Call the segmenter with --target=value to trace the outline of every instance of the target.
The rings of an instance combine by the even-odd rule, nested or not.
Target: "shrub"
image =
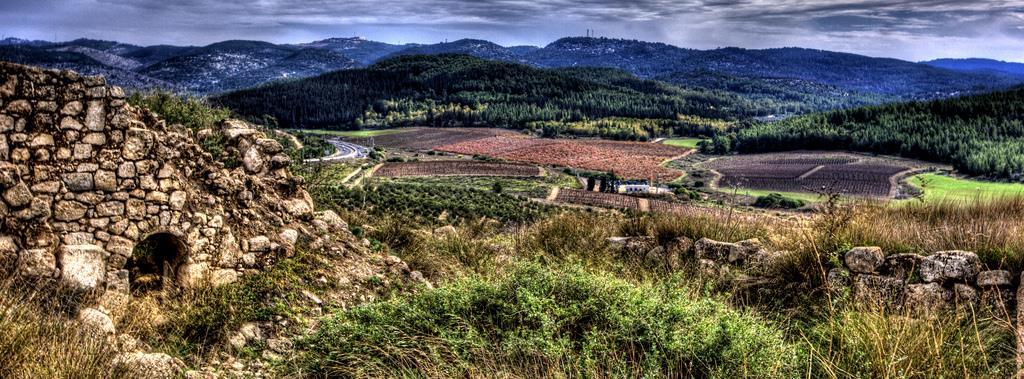
[[[789,209],[795,209],[800,208],[806,205],[806,203],[799,199],[790,198],[777,193],[770,193],[772,194],[758,197],[753,205],[757,207],[764,208]]]
[[[166,92],[157,91],[146,94],[138,93],[133,94],[128,100],[132,105],[147,108],[157,114],[169,124],[181,124],[195,131],[211,127],[231,116],[231,111],[225,108],[214,107],[204,99],[192,97],[185,97]]]
[[[797,347],[783,340],[782,332],[751,316],[732,310],[718,300],[696,298],[678,283],[636,285],[606,276],[588,273],[581,269],[554,270],[535,265],[523,265],[494,282],[470,277],[439,289],[427,290],[407,297],[361,306],[322,321],[320,329],[299,345],[304,349],[296,364],[315,376],[382,377],[486,377],[491,376],[550,377],[773,377],[792,376],[801,361]]]

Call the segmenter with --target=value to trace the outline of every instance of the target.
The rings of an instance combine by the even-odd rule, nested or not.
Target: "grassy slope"
[[[704,140],[703,138],[670,138],[661,142],[664,144],[677,147],[685,148],[696,149],[698,143]]]
[[[928,173],[914,176],[907,181],[911,184],[925,190],[925,200],[934,200],[971,201],[1004,198],[1024,195],[1024,185],[1012,183],[989,182],[956,178],[940,174]]]

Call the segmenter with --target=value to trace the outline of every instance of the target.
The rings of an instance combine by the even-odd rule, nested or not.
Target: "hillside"
[[[924,62],[922,63],[930,66],[957,71],[974,72],[983,72],[1014,76],[1024,78],[1024,63],[1009,62],[987,59],[971,58],[969,59],[940,59]]]
[[[958,169],[968,174],[1019,179],[1024,171],[1024,87],[1009,91],[926,102],[899,103],[814,114],[792,118],[775,123],[763,124],[741,131],[737,136],[738,150],[745,152],[805,149],[834,149],[838,146],[854,150],[897,155],[953,164]]]
[[[464,55],[400,57],[380,62],[365,69],[341,71],[303,80],[286,82],[225,94],[212,100],[248,117],[257,118],[267,115],[275,117],[281,126],[300,128],[348,128],[373,125],[398,126],[404,125],[467,126],[477,125],[522,128],[535,121],[573,121],[610,117],[675,120],[680,114],[720,119],[752,111],[738,98],[702,91],[691,91],[658,82],[638,79],[624,72],[612,70],[567,71],[538,69],[526,65],[484,60]]]

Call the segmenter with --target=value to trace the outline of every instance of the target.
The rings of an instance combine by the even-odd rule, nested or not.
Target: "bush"
[[[718,300],[695,298],[678,283],[634,285],[611,277],[588,273],[579,268],[557,271],[534,265],[518,266],[505,277],[492,281],[469,277],[445,287],[356,308],[323,320],[318,331],[299,344],[304,350],[296,363],[310,373],[325,377],[487,377],[495,375],[529,377],[779,377],[796,375],[801,360],[798,348],[782,339],[782,333],[754,317],[732,310]]]
[[[212,106],[204,99],[192,97],[185,97],[166,92],[153,92],[144,94],[136,92],[127,100],[134,106],[147,108],[157,114],[169,124],[181,124],[195,131],[212,127],[231,116],[231,110]]]
[[[787,197],[777,193],[772,193],[768,195],[758,197],[753,205],[757,207],[764,208],[787,209],[795,209],[800,208],[806,205],[804,201]]]

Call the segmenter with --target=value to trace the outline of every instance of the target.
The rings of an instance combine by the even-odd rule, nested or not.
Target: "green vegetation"
[[[772,193],[762,196],[758,196],[753,205],[756,207],[765,208],[788,209],[795,209],[800,208],[806,205],[805,201],[788,197],[777,193]]]
[[[794,377],[801,361],[798,347],[784,341],[782,333],[757,318],[731,309],[721,302],[693,295],[678,283],[634,284],[604,275],[591,274],[577,268],[559,272],[536,265],[525,265],[498,279],[467,278],[444,287],[393,300],[362,306],[323,321],[315,334],[304,343],[309,354],[302,358],[311,372],[354,377],[401,377],[411,375],[460,377],[503,373],[526,377],[551,376],[586,377],[664,376],[703,377]]]
[[[699,143],[707,139],[701,138],[671,138],[663,141],[661,143],[668,145],[677,147],[693,149],[697,149]]]
[[[269,114],[287,128],[328,128],[351,129],[411,126],[488,126],[521,129],[525,128],[548,129],[550,133],[572,133],[576,135],[596,135],[635,140],[656,135],[653,127],[671,130],[671,135],[695,135],[748,112],[746,103],[734,95],[685,89],[659,82],[643,80],[614,70],[597,70],[587,75],[559,70],[545,70],[519,64],[484,60],[462,55],[441,55],[437,56],[404,56],[379,62],[365,69],[340,71],[313,78],[273,84],[218,96],[215,101],[247,117],[260,119]],[[597,81],[592,76],[611,76]]]
[[[314,129],[303,129],[301,130],[289,130],[289,132],[297,132],[322,135],[356,138],[366,138],[392,134],[402,133],[409,130],[397,129],[385,129],[363,130],[336,130]]]
[[[995,182],[956,178],[946,175],[931,173],[927,173],[914,176],[908,179],[908,183],[920,189],[924,192],[923,200],[928,201],[983,201],[1011,197],[1024,196],[1024,184]]]
[[[822,197],[818,194],[806,192],[786,192],[780,191],[758,190],[742,188],[733,189],[731,188],[719,188],[718,190],[729,195],[737,194],[735,195],[756,198],[765,197],[774,194],[783,196],[790,199],[810,204],[822,201]]]
[[[823,113],[791,118],[780,122],[757,125],[738,132],[736,149],[743,152],[758,152],[803,149],[833,149],[840,147],[853,150],[895,155],[951,164],[959,171],[971,175],[1018,179],[1024,172],[1024,105],[1024,88],[1010,91],[925,102],[901,103]]]
[[[212,127],[231,116],[231,111],[227,109],[213,106],[201,98],[179,96],[168,92],[153,92],[147,93],[135,92],[128,98],[128,102],[134,106],[147,108],[157,114],[169,124],[181,124],[195,131]]]
[[[520,195],[535,198],[545,198],[554,186],[565,188],[579,188],[580,184],[573,177],[566,175],[554,174],[541,178],[510,178],[453,176],[445,177],[423,177],[392,179],[386,180],[393,182],[405,184],[424,184],[436,186],[448,186],[460,188],[468,188],[480,190],[490,190],[494,193],[494,189],[500,182],[501,193]]]

